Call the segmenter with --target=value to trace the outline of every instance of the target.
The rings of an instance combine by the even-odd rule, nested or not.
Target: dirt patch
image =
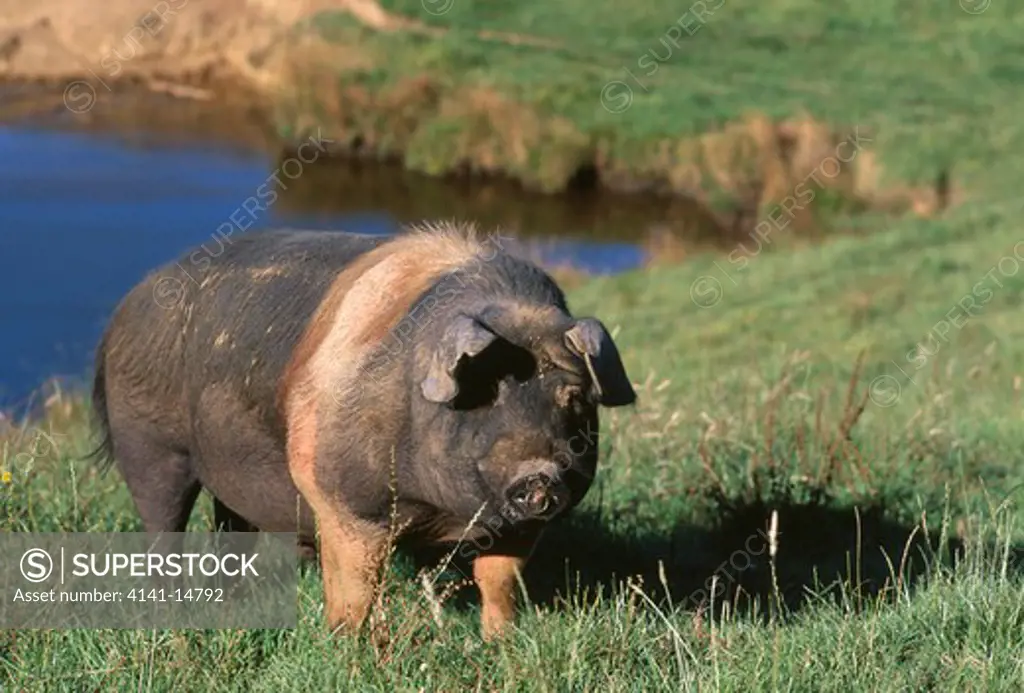
[[[218,0],[209,3],[190,0],[112,0],[102,3],[84,3],[67,0],[40,0],[29,4],[15,0],[0,0],[0,47],[0,75],[12,78],[52,79],[92,79],[108,84],[131,77],[192,83],[234,78],[266,86],[273,83],[268,53],[280,44],[286,29],[308,13],[354,3],[326,0],[296,0],[292,2],[265,0]]]
[[[314,33],[292,31],[297,24],[324,11],[345,11],[371,29],[390,32],[397,31],[436,36],[446,32],[413,19],[389,13],[373,0],[121,0],[90,4],[73,0],[0,0],[0,79],[94,79],[107,83],[129,77],[188,83],[236,80],[272,93],[295,67],[323,63],[328,54],[347,51],[319,39]],[[478,34],[481,39],[519,45],[558,47],[556,42],[528,36],[489,31]]]

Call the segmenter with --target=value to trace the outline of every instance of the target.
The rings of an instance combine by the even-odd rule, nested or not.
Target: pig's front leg
[[[361,520],[345,510],[344,504],[320,486],[315,472],[319,453],[316,437],[317,423],[314,409],[304,409],[292,418],[287,444],[289,471],[296,486],[314,512],[319,532],[319,547],[325,603],[326,622],[332,632],[339,628],[358,630],[368,615],[374,599],[381,567],[385,558],[388,534],[387,530]]]
[[[327,625],[332,632],[340,628],[352,632],[357,631],[366,619],[373,604],[387,547],[387,530],[355,520],[345,522],[335,516],[320,519],[320,550],[325,603],[325,613]]]
[[[485,640],[491,640],[505,632],[514,621],[516,608],[516,595],[519,588],[517,574],[522,572],[540,536],[534,536],[529,538],[502,541],[496,542],[492,548],[476,556],[473,563],[473,575],[481,595],[481,632]]]

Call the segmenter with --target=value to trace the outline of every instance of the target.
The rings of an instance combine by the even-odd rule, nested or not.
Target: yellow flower
[[[11,472],[7,471],[3,471],[0,475],[0,481],[5,484],[11,483],[12,479]]]

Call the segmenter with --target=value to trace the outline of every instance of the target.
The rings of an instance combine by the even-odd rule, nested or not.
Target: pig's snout
[[[514,522],[532,519],[548,520],[567,506],[570,495],[569,490],[562,479],[558,469],[553,463],[549,463],[520,475],[509,484],[505,491],[505,501],[502,514],[508,519]]]

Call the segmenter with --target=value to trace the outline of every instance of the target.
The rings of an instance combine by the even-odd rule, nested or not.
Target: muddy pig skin
[[[277,230],[213,240],[149,275],[121,301],[103,336],[97,356],[93,400],[102,439],[97,456],[116,462],[148,532],[182,532],[201,487],[213,494],[217,527],[230,531],[298,532],[301,550],[321,561],[328,627],[358,629],[368,615],[395,508],[406,540],[440,544],[461,539],[473,547],[473,577],[481,593],[481,629],[486,638],[498,634],[513,620],[517,577],[546,525],[580,502],[590,486],[597,464],[598,408],[632,404],[636,397],[611,336],[596,318],[573,318],[561,290],[543,270],[503,249],[500,236],[479,237],[471,227],[441,224],[415,228],[391,238],[332,232]]]

